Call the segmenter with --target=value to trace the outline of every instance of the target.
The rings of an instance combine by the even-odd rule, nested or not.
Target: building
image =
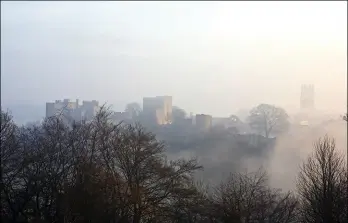
[[[77,108],[78,106],[78,100],[75,101],[77,102],[72,102],[68,99],[64,99],[63,101],[60,100],[56,100],[56,101],[52,103],[50,102],[46,103],[46,117],[50,117],[59,115],[60,114],[65,114],[69,112],[69,110],[73,110]]]
[[[100,109],[99,104],[99,102],[95,100],[91,100],[93,101],[84,101],[82,102],[82,106],[78,107],[81,109],[76,113],[81,114],[81,119],[84,120],[92,120],[96,115]]]
[[[301,91],[300,106],[301,110],[309,110],[309,111],[313,110],[315,106],[314,105],[314,96],[315,98],[314,89],[314,85],[302,85],[301,87]]]
[[[155,97],[144,97],[143,100],[143,113],[146,118],[150,121],[159,125],[171,124],[172,120],[172,97],[170,96],[157,96]]]
[[[81,120],[89,121],[93,119],[99,110],[100,109],[98,101],[92,100],[94,101],[83,101],[82,105],[79,104],[79,100],[74,101],[76,102],[70,101],[69,99],[65,99],[62,101],[57,99],[54,103],[50,102],[46,103],[46,116],[47,118],[55,116],[59,116],[63,118],[67,121],[83,121]]]
[[[211,115],[201,114],[197,114],[195,120],[196,118],[196,126],[198,129],[206,131],[206,130],[210,130],[212,127],[212,117]]]

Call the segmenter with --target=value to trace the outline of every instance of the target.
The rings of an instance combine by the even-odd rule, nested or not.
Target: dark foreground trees
[[[235,173],[231,174],[227,181],[220,184],[214,191],[212,195],[212,201],[214,217],[217,222],[275,222],[282,223],[295,222],[295,218],[298,204],[296,199],[292,193],[281,193],[281,191],[270,188],[268,183],[267,174],[263,171],[260,170],[254,173]]]
[[[347,170],[341,168],[341,162],[330,162],[338,159],[331,144],[321,142],[317,145],[324,145],[325,150],[316,149],[317,159],[323,174],[318,174],[309,160],[304,166],[301,180],[303,187],[299,187],[300,200],[291,193],[284,193],[269,186],[266,173],[261,170],[255,173],[234,173],[224,182],[211,188],[196,183],[193,176],[194,172],[202,168],[195,159],[167,161],[163,144],[157,140],[154,135],[146,131],[139,125],[115,125],[108,121],[109,113],[103,108],[92,122],[68,126],[63,124],[59,117],[48,119],[38,126],[24,127],[17,127],[7,113],[1,113],[1,216],[3,222],[111,222],[118,223],[163,222],[167,223],[182,222],[220,223],[225,222],[247,223],[258,222],[312,222],[306,220],[315,217],[314,222],[325,218],[319,218],[318,213],[335,222],[344,222],[347,213],[342,213],[347,206],[343,199],[348,194],[344,188],[347,184]],[[323,211],[323,206],[331,208],[331,214]],[[321,180],[332,183],[313,184]],[[313,182],[310,176],[316,176]],[[326,155],[321,155],[320,151]]]
[[[155,139],[154,135],[147,133],[141,126],[121,125],[112,125],[108,120],[108,112],[103,109],[91,123],[71,126],[66,126],[57,118],[46,120],[42,125],[28,128],[16,128],[7,114],[2,113],[1,144],[1,166],[2,170],[1,215],[5,222],[35,222],[39,221],[52,222],[163,222],[173,216],[172,206],[178,203],[179,198],[193,196],[196,192],[193,186],[193,171],[201,168],[194,159],[167,161],[163,152],[164,146]]]
[[[318,140],[314,145],[314,152],[302,166],[299,175],[297,184],[301,207],[300,218],[301,222],[314,222],[318,223],[331,222],[348,222],[348,215],[347,217],[348,207],[347,203],[348,197],[348,180],[346,156],[338,152],[336,148],[334,139],[330,139],[327,135],[323,138]]]

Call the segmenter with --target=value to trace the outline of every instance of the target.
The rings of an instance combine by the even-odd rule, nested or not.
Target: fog
[[[323,137],[326,135],[335,139],[336,147],[337,149],[342,155],[347,156],[347,123],[341,120],[337,120],[329,123],[316,126],[312,128],[297,128],[284,135],[277,138],[277,142],[274,151],[269,156],[264,165],[265,167],[271,175],[271,182],[274,187],[282,188],[287,190],[291,190],[295,189],[296,177],[299,171],[300,166],[313,151],[313,145],[318,139]]]
[[[313,84],[315,88],[315,106],[318,111],[343,115],[347,109],[347,2],[300,2],[230,2],[1,2],[1,106],[12,110],[13,114],[28,121],[44,116],[45,102],[66,98],[89,100],[94,99],[112,104],[116,110],[123,110],[126,104],[133,101],[140,102],[144,96],[173,95],[173,103],[189,112],[210,114],[219,117],[225,117],[253,107],[261,103],[274,104],[284,108],[290,115],[299,111],[300,84]],[[299,164],[311,153],[313,141],[327,134],[335,138],[338,146],[344,152],[347,148],[347,122],[337,121],[306,129],[296,128],[287,133],[277,137],[274,148],[264,153],[245,157],[243,151],[230,149],[230,145],[216,144],[209,150],[192,151],[188,150],[168,155],[175,157],[197,156],[204,167],[205,178],[213,177],[215,181],[224,178],[233,168],[253,170],[262,166],[269,172],[272,185],[286,189],[293,189]]]
[[[312,154],[315,142],[326,135],[335,140],[337,151],[347,158],[347,122],[340,120],[334,120],[327,123],[311,127],[295,126],[288,132],[277,137],[275,143],[274,147],[260,152],[252,153],[249,151],[245,151],[245,147],[237,147],[233,145],[218,143],[213,146],[209,149],[205,150],[201,148],[184,151],[180,151],[169,155],[170,158],[189,158],[196,157],[204,168],[204,171],[197,174],[198,178],[208,182],[213,185],[225,179],[231,172],[238,171],[246,171],[251,172],[256,171],[261,168],[266,171],[269,175],[270,184],[276,188],[281,188],[284,190],[295,190],[296,182],[296,178],[299,172],[300,165],[307,160],[308,156]]]
[[[240,109],[249,109],[261,102],[275,104],[289,111],[296,111],[299,106],[300,84],[315,84],[317,110],[344,112],[347,106],[346,72],[347,24],[347,2],[340,2],[1,2],[1,102],[4,107],[14,107],[20,104],[42,105],[47,101],[64,98],[95,99],[113,104],[120,110],[128,101],[141,101],[143,96],[172,95],[175,104],[190,112],[211,114],[215,116],[225,116],[236,112]]]

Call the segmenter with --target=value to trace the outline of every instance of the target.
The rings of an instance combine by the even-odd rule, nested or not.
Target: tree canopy
[[[288,128],[289,124],[288,119],[288,115],[284,109],[273,105],[265,104],[261,104],[251,110],[248,119],[248,121],[251,127],[268,138],[269,137],[271,133],[275,133],[284,131]]]
[[[193,174],[202,169],[196,159],[168,159],[165,152],[166,148],[164,143],[157,140],[154,134],[147,131],[139,124],[115,124],[109,120],[110,112],[103,108],[91,122],[75,123],[69,126],[58,117],[51,117],[36,125],[17,127],[9,113],[1,112],[1,216],[3,222],[77,222],[152,223],[177,223],[181,222],[194,223],[224,223],[235,222],[239,223],[266,222],[286,223],[305,222],[347,222],[347,177],[346,158],[337,152],[334,140],[325,137],[317,142],[314,147],[314,152],[302,166],[298,179],[297,193],[285,192],[270,186],[267,173],[261,169],[255,172],[238,172],[232,171],[229,177],[220,183],[209,186],[203,182],[197,182]]]

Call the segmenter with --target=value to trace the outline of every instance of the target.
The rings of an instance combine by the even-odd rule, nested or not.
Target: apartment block
[[[157,96],[155,97],[144,97],[143,100],[143,112],[146,117],[147,118],[151,121],[156,123],[159,125],[171,124],[172,120],[172,97],[170,96]]]
[[[98,101],[95,100],[91,101],[83,101],[81,106],[78,101],[80,100],[72,101],[68,99],[64,99],[63,101],[59,100],[57,100],[54,102],[50,102],[46,103],[46,117],[59,116],[67,120],[81,121],[83,120],[88,121],[92,120],[99,110],[100,109]]]

